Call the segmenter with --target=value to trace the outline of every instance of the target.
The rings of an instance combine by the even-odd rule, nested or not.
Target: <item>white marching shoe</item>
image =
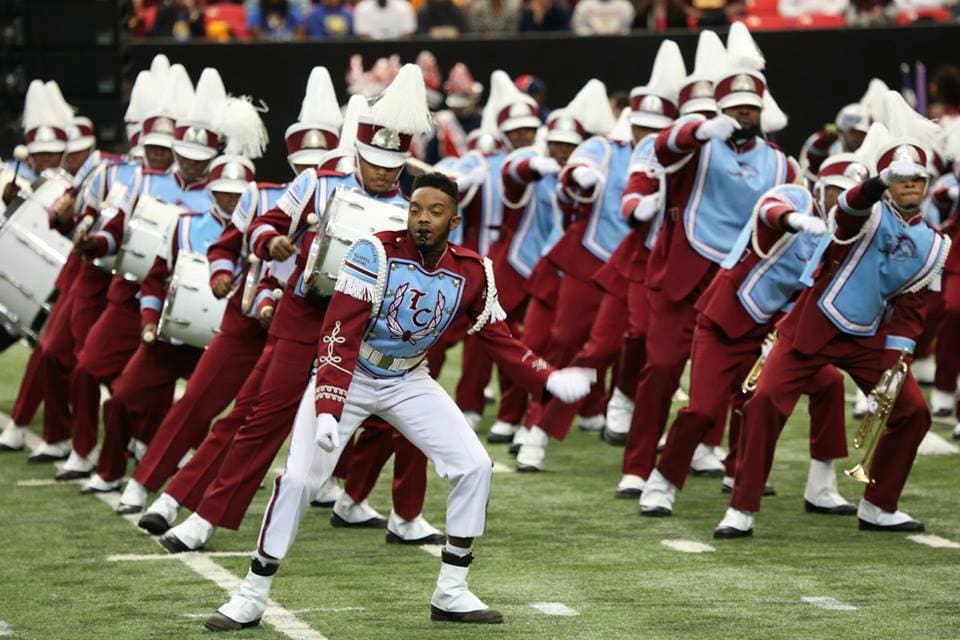
[[[658,470],[654,469],[648,478],[643,489],[639,502],[641,515],[649,517],[664,517],[672,515],[673,508],[676,498],[676,487],[669,482]]]
[[[93,473],[85,484],[81,487],[81,493],[107,493],[119,490],[122,480],[120,479],[109,481],[105,480],[97,473]]]
[[[317,507],[328,508],[333,506],[343,493],[342,489],[335,478],[331,476],[318,488],[311,501],[311,506]]]
[[[917,359],[912,362],[911,366],[911,370],[918,383],[922,385],[934,384],[936,369],[936,364],[935,359],[931,356],[926,357]]]
[[[10,421],[0,435],[0,452],[12,452],[21,451],[25,448],[27,431],[29,429],[25,426],[20,426]]]
[[[171,553],[178,553],[201,550],[209,541],[215,532],[215,527],[203,518],[194,513],[177,526],[171,528],[159,538],[160,544]]]
[[[861,499],[857,512],[860,530],[896,532],[924,532],[924,527],[923,523],[914,519],[906,513],[900,511],[892,512],[885,511],[865,499]]]
[[[726,512],[724,517],[715,529],[713,534],[714,538],[723,539],[736,538],[752,536],[753,532],[753,516],[752,512],[740,510],[729,507]]]
[[[700,443],[696,448],[690,466],[690,473],[696,476],[705,477],[721,477],[724,473],[725,469],[722,458],[718,457],[717,452],[719,448]]]
[[[812,458],[804,493],[805,512],[832,515],[852,515],[856,512],[856,508],[840,495],[837,486],[834,460],[823,461]]]
[[[517,472],[537,472],[542,470],[546,450],[549,440],[548,434],[538,426],[532,426],[528,431],[517,455]]]
[[[162,493],[150,506],[137,523],[138,527],[143,529],[154,535],[161,535],[167,532],[176,520],[179,507],[179,503],[172,497],[166,493]]]
[[[338,527],[367,528],[383,528],[387,521],[382,515],[369,505],[366,500],[357,503],[344,490],[333,505],[330,521],[331,526]]]
[[[624,474],[621,478],[615,490],[615,496],[618,498],[636,498],[640,496],[644,489],[645,481],[641,476],[630,474]]]
[[[854,405],[854,410],[853,414],[855,418],[860,419],[865,416],[869,408],[869,401],[865,393],[857,387],[856,394],[856,399]]]
[[[463,415],[472,430],[476,431],[482,419],[482,415],[476,412],[472,411],[464,411]]]
[[[589,433],[598,433],[602,432],[606,424],[606,417],[602,414],[591,416],[578,416],[578,426],[581,431]]]
[[[512,441],[508,449],[508,453],[514,457],[518,454],[521,447],[526,440],[528,429],[521,425],[519,425],[517,430],[514,434]]]
[[[34,450],[27,459],[27,462],[31,464],[42,464],[65,460],[68,458],[72,448],[71,441],[68,439],[53,443],[48,443],[44,442],[41,446]]]
[[[447,537],[431,525],[421,514],[412,520],[404,520],[391,508],[386,527],[385,539],[387,543],[416,545],[429,544],[444,544]]]
[[[955,426],[953,430],[951,435],[953,440],[960,440],[960,422],[958,422]]]
[[[957,401],[956,393],[942,391],[935,388],[931,391],[930,398],[930,410],[933,417],[948,417],[952,415]]]
[[[515,425],[498,419],[492,426],[487,436],[487,443],[494,444],[509,443],[513,441],[516,432],[520,429],[520,425]]]
[[[269,593],[273,575],[257,575],[251,568],[245,577],[238,592],[232,596],[230,600],[207,619],[204,626],[211,631],[224,631],[237,630],[258,625],[267,608],[269,600]],[[273,571],[277,570],[273,565]]]
[[[603,439],[609,444],[615,446],[623,446],[627,438],[634,409],[634,402],[616,386],[607,406],[606,423],[603,432]]]
[[[431,599],[431,619],[435,621],[443,621],[482,624],[493,624],[502,623],[503,619],[499,611],[489,609],[476,595],[469,590],[466,579],[469,571],[469,566],[473,559],[472,554],[458,556],[444,549],[441,556],[441,566],[435,590]]]
[[[65,463],[59,469],[53,478],[57,481],[69,481],[87,478],[92,474],[96,467],[96,451],[85,457],[81,455],[72,449]]]
[[[121,515],[126,515],[138,513],[143,510],[148,495],[148,491],[142,484],[131,478],[127,483],[121,495],[119,503],[116,508],[116,512]]]

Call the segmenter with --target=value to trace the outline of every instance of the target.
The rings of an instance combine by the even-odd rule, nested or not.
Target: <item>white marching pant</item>
[[[371,415],[376,415],[390,423],[432,461],[439,475],[450,482],[452,489],[447,499],[445,529],[449,536],[467,538],[481,536],[484,530],[492,472],[492,461],[475,433],[470,427],[459,408],[442,387],[430,377],[427,367],[422,365],[398,379],[376,379],[357,372],[351,381],[339,426],[340,447],[332,452],[323,451],[315,442],[316,422],[314,395],[315,377],[311,378],[298,409],[283,472],[275,479],[273,492],[262,522],[258,544],[260,553],[276,559],[284,558],[295,538],[300,520],[308,509],[310,500],[318,488],[330,477],[345,446],[361,423]]]

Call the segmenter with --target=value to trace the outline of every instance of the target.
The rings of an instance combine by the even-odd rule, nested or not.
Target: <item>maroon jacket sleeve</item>
[[[315,397],[315,406],[317,414],[325,413],[332,414],[338,421],[341,417],[347,393],[353,374],[371,308],[370,303],[336,291],[331,298],[325,314],[323,328],[318,342],[317,369]]]
[[[96,247],[93,251],[94,257],[102,257],[106,255],[115,255],[123,238],[125,222],[125,215],[123,211],[118,211],[94,236],[96,243]]]
[[[887,187],[879,178],[875,177],[842,192],[838,199],[836,209],[836,220],[839,232],[837,236],[843,239],[851,238],[856,235],[869,218],[873,205],[880,200]]]
[[[837,132],[824,128],[811,135],[804,143],[803,149],[806,154],[809,169],[813,174],[817,174],[822,163],[829,155],[830,147],[837,139]]]
[[[529,392],[537,396],[542,395],[548,377],[555,369],[512,335],[506,322],[500,321],[486,324],[478,334],[482,347],[508,377]]]
[[[210,245],[207,251],[207,256],[210,272],[210,284],[218,277],[225,274],[232,277],[237,263],[241,256],[243,235],[232,223],[228,223],[216,241]]]
[[[657,136],[655,143],[655,152],[658,160],[665,168],[682,160],[687,156],[697,151],[704,143],[696,138],[694,134],[702,121],[692,120],[686,120],[675,124],[661,131]]]
[[[279,299],[273,296],[274,291],[278,290],[282,291],[283,287],[277,278],[271,275],[263,276],[257,286],[256,303],[256,314],[259,318],[266,308],[275,308],[279,303]]]
[[[887,341],[885,353],[881,365],[885,369],[893,365],[899,357],[900,349],[897,345],[901,343],[903,339],[916,343],[924,329],[927,309],[930,305],[932,299],[939,295],[928,288],[916,292],[899,295],[892,302],[892,312],[888,311],[890,319],[881,329]],[[890,339],[894,339],[894,344],[890,344]]]
[[[630,227],[636,227],[643,224],[634,217],[633,213],[643,197],[658,192],[660,185],[659,180],[643,171],[630,172],[621,199],[621,213]]]
[[[758,213],[761,224],[757,226],[758,243],[763,251],[768,251],[787,230],[784,225],[784,217],[793,211],[793,207],[776,196],[767,196],[761,203]]]
[[[140,313],[141,327],[151,323],[156,324],[159,320],[162,309],[167,293],[168,282],[171,274],[166,259],[159,255],[155,260],[150,270],[140,286]]]

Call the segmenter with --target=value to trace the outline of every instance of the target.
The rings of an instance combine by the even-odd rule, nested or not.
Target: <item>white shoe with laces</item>
[[[524,472],[534,472],[542,470],[546,450],[549,440],[548,434],[538,426],[533,426],[528,431],[517,455],[517,471]]]

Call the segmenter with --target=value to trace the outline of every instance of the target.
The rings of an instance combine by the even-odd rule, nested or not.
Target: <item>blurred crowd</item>
[[[634,30],[661,30],[667,28],[699,28],[722,25],[741,20],[753,28],[841,27],[846,25],[905,24],[917,21],[950,22],[960,18],[960,4],[953,0],[123,0],[128,3],[127,28],[136,37],[170,37],[180,40],[203,38],[218,40],[266,39],[271,40],[347,38],[395,39],[417,35],[433,38],[455,38],[467,33],[500,38],[521,32],[568,31],[578,35],[622,35]]]

